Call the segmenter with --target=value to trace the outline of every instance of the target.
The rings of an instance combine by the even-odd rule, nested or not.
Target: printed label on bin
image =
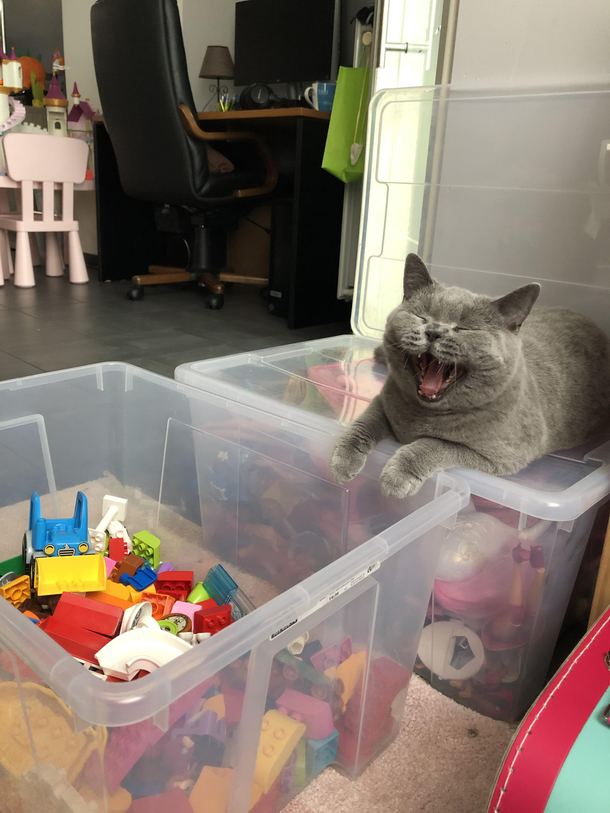
[[[334,600],[342,594],[352,588],[367,577],[379,569],[380,563],[379,561],[372,564],[362,571],[357,574],[338,588],[325,596],[306,612],[302,615],[275,632],[270,637],[271,641],[287,630],[312,614],[325,605]]]

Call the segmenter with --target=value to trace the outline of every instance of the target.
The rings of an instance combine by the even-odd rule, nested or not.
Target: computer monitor
[[[337,76],[339,36],[339,0],[243,0],[235,5],[235,60],[234,81],[236,85],[287,83],[310,81],[334,81]]]

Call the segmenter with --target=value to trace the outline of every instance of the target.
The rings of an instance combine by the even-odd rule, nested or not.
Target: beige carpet
[[[284,809],[287,813],[483,813],[503,755],[513,733],[513,728],[507,724],[489,719],[459,705],[434,690],[424,681],[414,676],[411,681],[402,723],[398,737],[363,773],[357,780],[352,781],[331,768],[327,769]]]
[[[512,734],[511,726],[481,716],[438,693],[418,677],[412,677],[399,736],[364,772],[357,780],[352,781],[331,768],[327,769],[284,809],[287,813],[483,813],[497,771]],[[203,575],[210,566],[221,561],[206,549],[202,529],[167,509],[161,509],[157,534],[163,539],[162,558]],[[80,486],[89,499],[90,524],[95,524],[101,514],[102,496],[107,493],[129,497],[128,524],[131,530],[155,529],[157,502],[131,489],[123,487],[108,473],[103,479]],[[0,560],[21,552],[21,539],[27,524],[29,501],[0,509],[0,526],[3,532],[0,542]],[[230,564],[231,573],[258,607],[277,594],[277,590],[265,581]],[[72,516],[76,492],[76,488],[58,492],[60,516]],[[50,497],[42,498],[42,516],[53,516]]]

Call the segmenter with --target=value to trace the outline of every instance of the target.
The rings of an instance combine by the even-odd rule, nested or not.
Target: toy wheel
[[[286,680],[291,681],[291,682],[296,681],[299,676],[298,668],[292,664],[286,664],[283,668],[283,674]]]
[[[27,575],[31,583],[33,578],[34,562],[33,558],[28,562],[28,549],[29,549],[27,532],[23,537],[22,550],[22,554],[23,558],[25,575]]]
[[[205,297],[205,306],[210,309],[215,310],[221,309],[224,305],[224,296],[221,294],[211,294]]]
[[[138,301],[143,299],[144,295],[144,290],[143,286],[135,285],[127,290],[126,294],[127,298],[133,301]]]
[[[327,699],[328,693],[328,686],[321,684],[312,684],[311,689],[311,695],[315,698],[323,701]]]

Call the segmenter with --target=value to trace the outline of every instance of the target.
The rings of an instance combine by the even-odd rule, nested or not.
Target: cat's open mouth
[[[442,362],[428,351],[418,355],[411,355],[411,361],[417,374],[418,394],[422,400],[429,402],[437,400],[466,373],[466,368],[460,364]]]

